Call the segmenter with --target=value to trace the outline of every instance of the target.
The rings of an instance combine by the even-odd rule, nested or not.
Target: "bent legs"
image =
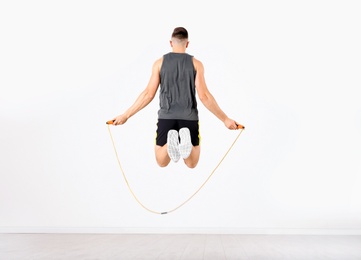
[[[169,164],[171,160],[168,154],[167,149],[167,144],[163,145],[165,146],[161,146],[155,145],[155,155],[157,163],[160,167],[165,167]],[[195,168],[197,165],[199,160],[200,154],[200,147],[199,145],[197,146],[193,146],[192,149],[191,153],[187,159],[184,159],[185,164],[190,168]]]

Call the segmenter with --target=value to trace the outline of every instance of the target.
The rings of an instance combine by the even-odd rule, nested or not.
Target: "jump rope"
[[[120,161],[114,140],[110,127],[113,124],[114,120],[110,120],[106,122],[113,147],[117,161],[125,182],[130,192],[139,205],[146,210],[152,213],[162,215],[170,213],[175,211],[180,208],[187,203],[202,189],[212,176],[224,160],[239,138],[245,128],[245,127],[241,125],[237,125],[238,130],[240,130],[239,134],[237,136],[219,162],[211,172],[209,176],[206,179],[194,193],[183,202],[177,206],[167,211],[156,211],[149,208],[144,205],[138,198],[132,189],[129,183],[127,178]]]

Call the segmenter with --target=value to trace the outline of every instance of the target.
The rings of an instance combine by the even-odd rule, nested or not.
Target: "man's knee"
[[[168,165],[170,161],[168,160],[157,160],[157,164],[161,167],[163,168],[164,167],[168,166]]]
[[[185,162],[186,166],[192,169],[196,167],[197,165],[197,163],[187,163],[186,161],[186,164]]]
[[[185,163],[187,167],[192,169],[196,167],[198,163],[198,160],[186,160],[188,159],[184,160]]]

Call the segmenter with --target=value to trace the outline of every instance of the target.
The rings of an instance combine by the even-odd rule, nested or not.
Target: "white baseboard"
[[[14,234],[19,233],[25,234],[26,233],[68,233],[91,234],[89,233],[98,234],[239,234],[280,235],[361,235],[361,229],[336,229],[292,228],[195,228],[155,228],[157,227],[148,228],[108,227],[0,227],[0,233],[10,233]]]

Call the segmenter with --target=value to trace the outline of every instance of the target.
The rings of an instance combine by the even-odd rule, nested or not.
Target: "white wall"
[[[0,3],[0,88],[0,159],[0,232],[75,232],[194,232],[361,233],[361,137],[360,73],[361,67],[360,3],[356,1],[238,1],[206,2],[187,1],[177,5],[172,1],[9,1]],[[225,112],[247,127],[229,155],[207,184],[188,204],[168,215],[154,215],[139,206],[129,192],[117,164],[105,122],[127,109],[147,84],[153,62],[163,54],[171,51],[168,41],[175,26],[184,26],[189,30],[190,44],[188,51],[204,63],[208,86]],[[135,193],[146,206],[157,211],[167,211],[177,206],[190,196],[209,175],[238,133],[228,130],[199,103],[203,143],[200,164],[195,170],[189,170],[181,162],[162,169],[155,164],[153,149],[157,104],[157,99],[121,127],[112,127],[122,166]]]

